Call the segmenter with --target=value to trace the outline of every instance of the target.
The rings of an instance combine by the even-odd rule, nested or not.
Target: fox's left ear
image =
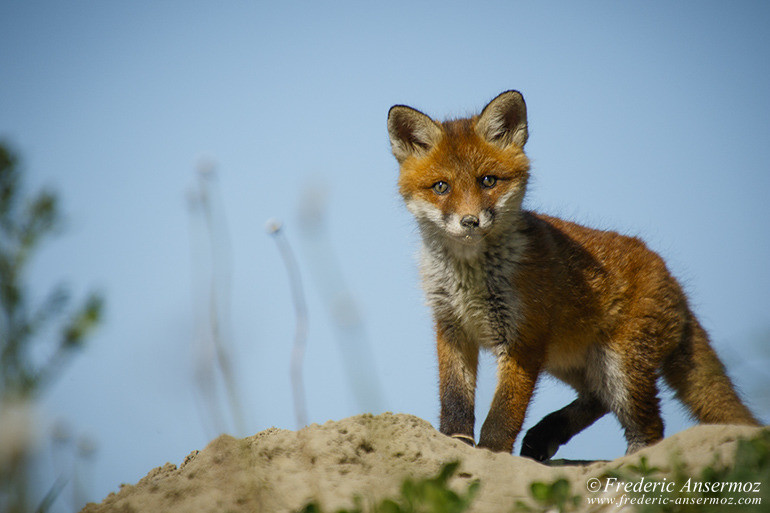
[[[518,91],[510,90],[500,94],[489,103],[483,110],[477,122],[475,129],[478,134],[489,142],[504,148],[512,144],[523,147],[528,138],[526,105],[522,95]]]

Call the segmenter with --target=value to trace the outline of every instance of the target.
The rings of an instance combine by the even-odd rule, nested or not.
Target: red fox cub
[[[560,445],[610,411],[616,415],[625,432],[629,454],[663,438],[656,381],[661,374],[699,422],[758,425],[758,421],[741,401],[679,284],[670,274],[661,258],[638,239],[595,229],[522,209],[530,162],[522,149],[528,138],[526,105],[519,91],[505,91],[490,102],[477,117],[439,122],[408,106],[396,105],[389,110],[388,129],[393,153],[400,165],[399,189],[409,211],[415,216],[422,236],[421,276],[435,323],[440,383],[440,432],[474,443],[474,408],[479,348],[491,350],[498,361],[498,384],[477,445],[511,453],[540,373],[545,371],[575,388],[578,397],[571,404],[547,416],[525,434],[520,454],[542,461],[552,457]]]

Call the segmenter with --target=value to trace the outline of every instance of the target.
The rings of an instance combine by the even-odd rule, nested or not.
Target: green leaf
[[[451,461],[453,462],[446,463],[441,469],[437,477],[437,481],[441,483],[445,483],[452,477],[459,467],[460,463],[459,461]]]
[[[566,502],[569,498],[570,486],[569,482],[565,479],[561,478],[554,482],[551,486],[551,496],[554,501],[558,504]]]
[[[322,511],[318,505],[317,503],[313,502],[304,506],[298,513],[322,513]]]
[[[377,513],[401,513],[404,511],[399,504],[394,501],[390,499],[384,499],[376,509]]]
[[[539,502],[543,503],[548,502],[551,496],[550,491],[550,486],[545,483],[541,482],[533,482],[530,486],[531,492],[533,497]]]
[[[103,307],[103,300],[99,295],[93,294],[86,300],[84,305],[65,329],[62,343],[62,347],[66,349],[70,349],[78,347],[83,343],[86,337],[96,326],[99,322],[101,318]]]
[[[0,144],[0,216],[4,222],[13,207],[18,191],[19,174],[16,166],[17,160],[3,144]],[[5,227],[5,222],[2,226]]]

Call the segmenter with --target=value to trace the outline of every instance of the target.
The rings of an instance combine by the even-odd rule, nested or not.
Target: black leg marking
[[[566,443],[575,435],[580,432],[608,412],[597,398],[591,396],[587,397],[580,397],[565,407],[544,417],[541,421],[530,429],[524,437],[520,455],[540,461],[545,461],[551,458],[557,451],[560,446]]]

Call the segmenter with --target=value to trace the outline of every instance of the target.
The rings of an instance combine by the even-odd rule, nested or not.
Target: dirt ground
[[[530,483],[534,481],[552,482],[563,476],[571,482],[573,491],[585,498],[579,509],[583,511],[623,511],[589,504],[585,497],[612,496],[614,489],[591,494],[589,479],[646,457],[650,465],[669,471],[675,460],[693,472],[714,462],[715,452],[726,462],[730,461],[738,439],[755,436],[761,428],[734,426],[697,426],[672,436],[634,455],[607,462],[579,462],[556,461],[546,465],[521,457],[476,449],[440,434],[427,422],[411,415],[386,413],[378,416],[361,415],[320,425],[314,424],[297,432],[272,428],[241,440],[223,434],[202,450],[192,452],[179,466],[169,463],[154,469],[135,485],[126,485],[99,504],[88,504],[82,513],[125,512],[250,512],[294,512],[316,498],[328,512],[352,505],[351,498],[357,494],[366,502],[397,494],[405,476],[422,477],[435,474],[445,462],[460,460],[461,465],[450,485],[461,491],[473,480],[480,479],[481,487],[471,509],[476,513],[510,512],[517,500],[528,500]]]

